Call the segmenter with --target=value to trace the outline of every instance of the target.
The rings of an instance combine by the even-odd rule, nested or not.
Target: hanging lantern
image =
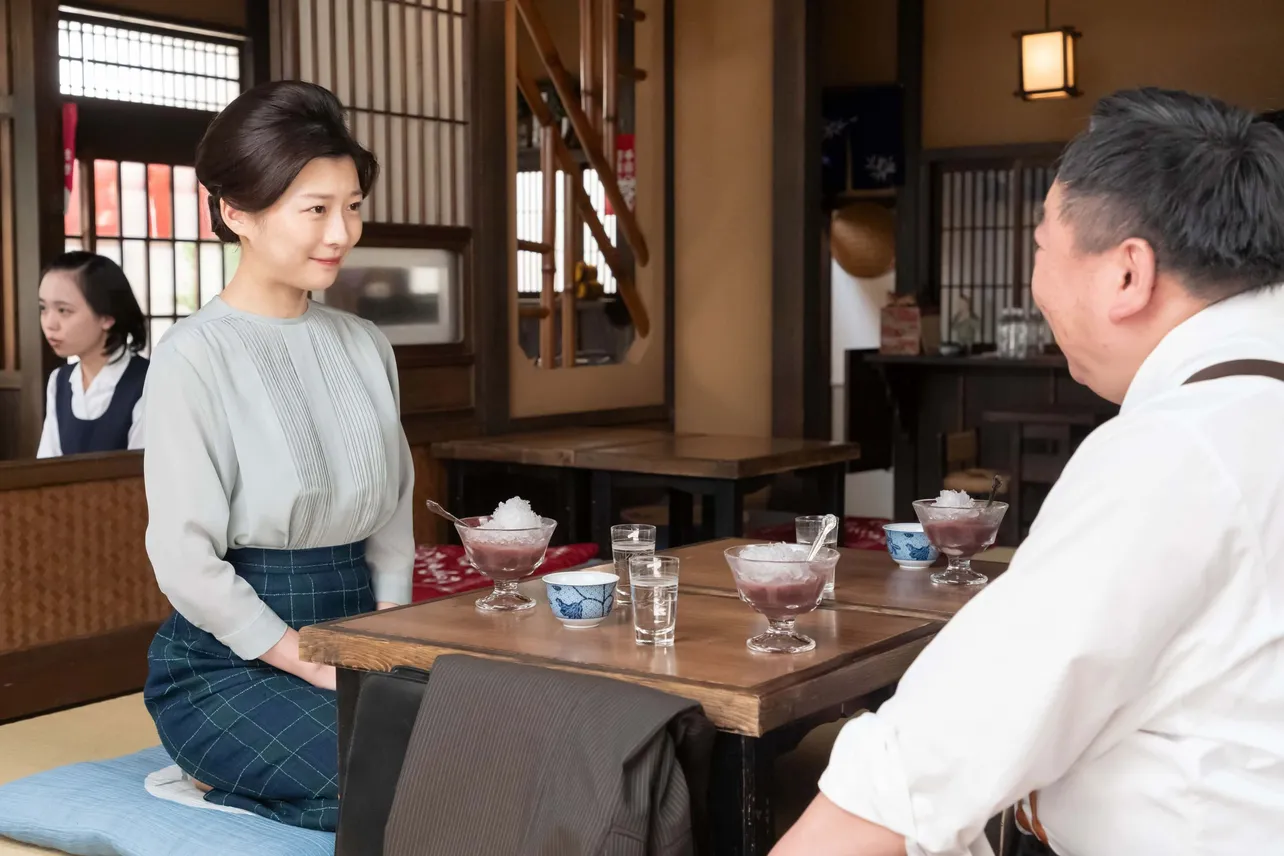
[[[1072,27],[1052,27],[1050,21],[1050,0],[1045,0],[1045,28],[1037,31],[1025,31],[1015,34],[1019,44],[1019,85],[1016,95],[1026,100],[1060,99],[1080,96],[1082,92],[1078,89],[1075,50],[1077,41],[1082,35]]]

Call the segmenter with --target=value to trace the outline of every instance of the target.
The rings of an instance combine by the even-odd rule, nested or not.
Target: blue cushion
[[[287,826],[253,815],[239,815],[181,805],[150,795],[143,784],[148,775],[173,763],[160,746],[119,758],[66,766],[21,779],[0,787],[0,836],[81,856],[223,856],[243,853],[258,856],[334,856],[335,835]]]

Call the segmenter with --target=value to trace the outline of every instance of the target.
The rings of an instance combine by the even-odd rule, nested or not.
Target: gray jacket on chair
[[[692,789],[701,805],[714,732],[695,702],[629,683],[530,666],[451,655],[436,659],[409,743],[385,833],[385,856],[690,856],[698,851],[692,823]],[[696,787],[689,790],[684,762]]]

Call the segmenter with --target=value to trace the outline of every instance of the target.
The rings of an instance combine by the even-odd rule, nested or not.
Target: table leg
[[[342,789],[344,783],[348,754],[351,742],[362,673],[353,669],[337,668],[338,743],[338,780]]]
[[[614,522],[613,513],[613,484],[611,473],[606,471],[593,471],[591,478],[591,540],[599,546],[599,559],[611,556],[611,544],[610,529]]]
[[[712,788],[709,805],[713,852],[717,856],[767,856],[775,841],[774,818],[771,803],[771,786],[775,756],[769,738],[754,738],[719,731],[715,743],[713,765]]]
[[[743,493],[740,482],[733,480],[720,481],[715,489],[716,511],[713,528],[713,538],[717,539],[722,538],[741,537],[743,533]]]
[[[668,492],[668,521],[668,543],[666,549],[672,549],[692,543],[696,540],[693,535],[693,504],[692,495],[686,491],[670,488]]]
[[[563,521],[564,531],[561,533],[567,543],[580,543],[584,541],[586,534],[592,539],[591,524],[589,533],[584,532],[584,503],[590,494],[586,471],[569,468],[561,468],[557,475],[557,502],[559,513],[559,520]]]

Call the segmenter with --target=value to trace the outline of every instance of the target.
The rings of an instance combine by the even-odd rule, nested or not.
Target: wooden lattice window
[[[59,88],[63,96],[97,98],[213,112],[219,111],[241,92],[241,40],[235,36],[188,28],[162,26],[141,19],[105,13],[91,13],[63,5],[59,14]]]
[[[362,144],[371,149],[383,166],[385,179],[377,185],[362,216],[374,223],[462,227],[468,225],[467,150],[468,105],[465,90],[465,13],[463,0],[290,0],[274,5],[274,12],[297,22],[297,40],[285,39],[274,77],[294,77],[322,85],[334,92],[348,109],[351,128]],[[291,34],[291,28],[279,27],[279,32]]]
[[[198,183],[193,165],[197,139],[205,124],[242,91],[243,37],[63,6],[59,13],[59,88],[63,96],[79,103],[82,113],[119,118],[80,124],[78,135],[81,156],[74,173],[71,196],[64,217],[65,249],[87,249],[116,260],[123,267],[149,324],[149,343],[154,344],[168,327],[213,298],[231,278],[239,256],[214,236],[209,219],[207,190]],[[111,138],[120,122],[148,122],[167,138],[163,152],[141,153]],[[177,125],[176,116],[192,117]]]
[[[1002,158],[943,160],[932,164],[930,295],[939,303],[943,339],[951,340],[956,316],[967,302],[981,323],[978,342],[995,343],[999,316],[1006,307],[1031,307],[1029,294],[1033,260],[1033,232],[1041,216],[1043,199],[1055,176],[1052,155],[1028,158]]]

